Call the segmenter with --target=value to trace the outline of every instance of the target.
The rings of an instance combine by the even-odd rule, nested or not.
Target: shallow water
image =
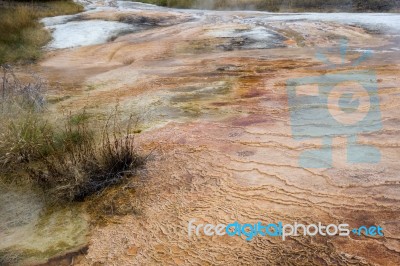
[[[61,16],[42,19],[42,21],[48,29],[52,31],[53,40],[48,46],[49,49],[60,49],[99,44],[104,43],[116,36],[126,33],[137,31],[141,24],[135,25],[115,21],[95,20],[91,20],[81,21],[82,15],[102,12],[147,11],[179,12],[191,16],[195,19],[202,20],[206,19],[210,20],[240,23],[251,27],[248,31],[238,32],[233,30],[221,31],[217,31],[210,33],[216,37],[237,38],[246,38],[256,40],[248,45],[244,48],[257,49],[270,48],[272,42],[279,37],[260,25],[267,25],[279,21],[291,22],[300,21],[315,21],[336,22],[341,24],[360,25],[370,30],[379,31],[387,31],[396,33],[400,32],[400,14],[360,13],[276,13],[252,11],[223,11],[201,10],[189,10],[171,9],[143,3],[128,1],[104,1],[100,0],[92,1],[79,0],[85,7],[86,12],[76,15]]]
[[[111,38],[115,37],[124,32],[132,32],[136,29],[134,26],[124,23],[111,21],[91,20],[86,21],[71,21],[64,24],[58,24],[46,27],[52,31],[53,39],[47,47],[51,49],[59,49],[99,44],[107,42]]]
[[[387,30],[395,32],[400,32],[400,14],[370,13],[305,13],[303,14],[278,14],[266,17],[265,20],[268,21],[290,21],[301,20],[337,22],[343,24],[351,24],[360,25],[372,30]]]
[[[86,238],[88,227],[87,219],[80,208],[76,206],[62,208],[58,207],[51,209],[47,208],[40,193],[34,191],[28,187],[16,188],[13,186],[0,186],[0,264],[11,265],[22,265],[33,263],[33,264],[46,262],[48,258],[64,254],[67,251],[76,249],[85,245],[87,240]]]

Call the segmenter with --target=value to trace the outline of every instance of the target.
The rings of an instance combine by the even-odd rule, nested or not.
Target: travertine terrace
[[[267,13],[263,12],[180,10],[160,8],[148,5],[98,1],[91,5],[94,9],[78,16],[81,22],[99,20],[132,25],[132,32],[121,31],[105,43],[61,49],[50,47],[46,57],[35,68],[55,86],[50,95],[63,100],[51,107],[55,110],[87,108],[90,112],[101,112],[118,104],[125,111],[144,113],[143,131],[137,139],[144,149],[155,150],[146,172],[146,185],[140,190],[142,209],[141,215],[118,217],[117,222],[93,228],[89,237],[89,252],[75,261],[81,265],[342,265],[400,265],[399,178],[400,83],[399,70],[400,61],[398,15],[345,14],[299,15]],[[333,140],[333,167],[328,169],[305,169],[299,166],[298,157],[302,150],[320,145],[321,140],[296,141],[292,138],[286,83],[287,79],[353,70],[373,69],[377,73],[383,125],[382,131],[359,136],[360,143],[375,145],[382,151],[382,161],[377,164],[348,164],[345,157],[346,139],[339,137]],[[187,223],[191,218],[214,224],[238,221],[253,223],[259,221],[346,223],[356,226],[379,224],[385,228],[385,238],[361,236],[341,237],[296,237],[284,242],[277,238],[257,238],[250,242],[238,237],[188,237]],[[356,67],[351,65],[366,48],[373,50],[373,56]],[[336,64],[334,68],[329,68],[315,56],[318,51],[326,54],[328,59]],[[344,38],[348,41],[347,56],[342,63],[339,45]]]

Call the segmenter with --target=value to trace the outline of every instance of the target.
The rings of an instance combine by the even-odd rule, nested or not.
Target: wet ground
[[[30,186],[21,186],[17,189],[13,186],[0,185],[0,210],[2,215],[0,217],[0,265],[34,265],[38,263],[45,263],[49,258],[63,254],[69,250],[73,250],[81,248],[87,245],[88,223],[89,218],[85,213],[83,207],[73,206],[68,206],[61,208],[56,206],[52,207],[46,206],[43,195],[38,191],[32,191]]]
[[[148,164],[146,176],[147,182],[141,192],[143,209],[140,215],[119,217],[117,222],[97,227],[91,231],[87,254],[74,261],[78,265],[358,265],[400,265],[399,185],[399,123],[400,69],[399,32],[400,14],[276,14],[263,12],[176,10],[129,2],[95,1],[88,5],[88,11],[76,16],[47,19],[46,24],[55,34],[46,57],[36,68],[55,86],[49,97],[59,103],[50,106],[53,111],[85,108],[94,113],[113,108],[117,102],[125,111],[143,114],[143,130],[138,139],[144,149],[155,150],[155,155]],[[360,133],[358,144],[373,145],[381,151],[379,163],[364,163],[348,164],[346,156],[348,139],[339,134],[334,138],[332,167],[320,169],[300,167],[299,156],[303,151],[320,147],[322,137],[299,140],[294,139],[291,120],[293,109],[288,98],[287,84],[290,79],[339,73],[374,71],[377,79],[366,81],[377,85],[382,129]],[[250,242],[238,237],[188,237],[188,221],[194,218],[200,223],[258,222],[347,223],[353,227],[379,225],[385,229],[385,237],[352,236],[346,237],[296,237],[284,242],[278,238],[259,237]],[[357,61],[367,49],[373,53],[367,60]],[[316,117],[324,122],[331,117],[321,114]],[[303,94],[313,94],[310,86]],[[338,99],[334,94],[332,105]],[[317,159],[330,164],[322,157]]]

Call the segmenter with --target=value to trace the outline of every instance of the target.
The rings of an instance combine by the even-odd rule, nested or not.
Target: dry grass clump
[[[46,84],[41,78],[33,74],[30,78],[32,82],[24,83],[19,80],[14,73],[11,67],[7,66],[0,66],[2,73],[0,81],[0,114],[2,118],[0,121],[0,161],[1,171],[6,171],[10,168],[13,168],[12,163],[18,163],[29,162],[38,158],[46,153],[46,140],[52,131],[49,125],[41,119],[39,114],[44,110],[45,100],[43,94]]]
[[[41,57],[41,49],[51,38],[50,33],[44,29],[39,20],[41,18],[60,15],[77,13],[82,11],[83,7],[72,1],[30,1],[24,2],[18,1],[11,1],[7,2],[0,2],[0,64],[7,63],[21,62],[24,63],[36,60]]]
[[[32,179],[36,180],[40,187],[44,188],[51,197],[57,200],[76,201],[82,201],[87,197],[105,188],[119,183],[124,176],[133,175],[138,168],[144,164],[144,158],[138,154],[134,141],[134,137],[131,121],[125,129],[120,129],[118,118],[115,113],[107,121],[100,135],[101,141],[97,140],[95,132],[89,130],[89,124],[86,119],[83,120],[77,124],[73,124],[71,119],[62,133],[61,138],[49,139],[47,145],[51,150],[50,154],[40,159],[39,165],[30,169],[30,175]]]
[[[49,200],[54,201],[82,201],[87,197],[108,187],[119,183],[124,177],[133,175],[138,168],[144,164],[145,158],[138,153],[134,138],[137,122],[132,116],[125,122],[121,120],[121,116],[117,110],[103,122],[96,120],[91,121],[91,117],[85,110],[75,114],[70,114],[64,118],[64,127],[48,122],[43,93],[43,83],[39,79],[32,83],[24,83],[20,82],[10,68],[3,67],[4,73],[0,85],[0,112],[3,118],[0,122],[0,163],[2,176],[8,176],[17,171],[22,176],[29,176],[31,181],[43,189]]]

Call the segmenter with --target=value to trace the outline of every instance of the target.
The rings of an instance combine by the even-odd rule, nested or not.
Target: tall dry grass
[[[79,201],[110,186],[118,184],[126,177],[134,174],[138,168],[144,164],[146,158],[140,155],[134,141],[137,123],[133,116],[126,120],[122,120],[122,115],[116,110],[105,120],[93,119],[85,110],[64,116],[62,120],[58,119],[56,123],[46,118],[50,115],[46,109],[45,92],[45,83],[38,78],[34,78],[28,83],[21,82],[9,67],[2,67],[3,73],[0,80],[0,139],[0,176],[26,179],[44,190],[48,200],[56,202],[65,201]]]
[[[77,13],[83,10],[82,6],[77,4],[72,1],[52,1],[40,2],[36,1],[28,2],[20,2],[10,1],[8,2],[0,2],[0,64],[19,62],[23,63],[35,61],[41,56],[42,52],[41,48],[51,39],[50,33],[44,29],[39,20],[40,18],[52,16]]]
[[[43,137],[49,130],[48,126],[42,122],[39,116],[44,107],[45,101],[43,94],[45,87],[44,81],[34,74],[29,79],[30,81],[25,83],[20,81],[10,66],[0,66],[0,114],[1,118],[0,123],[0,171],[5,170],[11,162],[27,162],[39,156],[43,149],[44,139]]]
[[[88,129],[92,127],[87,120],[83,120],[78,124],[74,124],[69,121],[64,130],[60,131],[61,135],[57,140],[48,137],[46,145],[50,148],[50,154],[41,157],[34,167],[29,168],[30,177],[42,188],[46,191],[46,194],[50,200],[61,201],[82,201],[87,197],[99,192],[108,187],[118,184],[126,177],[134,174],[138,168],[142,166],[145,161],[145,157],[139,155],[135,146],[135,138],[133,133],[132,120],[129,121],[127,126],[122,130],[119,119],[117,115],[113,114],[107,120],[102,128],[101,132],[94,132]]]

